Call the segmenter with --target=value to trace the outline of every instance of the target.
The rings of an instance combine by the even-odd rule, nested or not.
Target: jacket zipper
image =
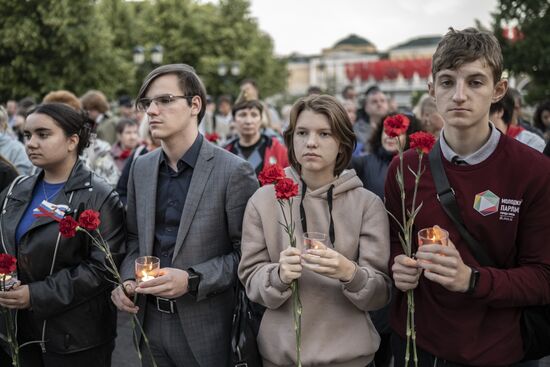
[[[61,237],[61,233],[58,233],[58,236],[55,247],[50,271],[50,277],[53,273],[54,267],[58,249]],[[45,340],[45,339],[47,320],[44,320],[42,330],[42,337],[40,342],[40,346],[42,351],[42,353],[46,353]],[[71,204],[74,193],[74,190],[70,195],[68,203]]]

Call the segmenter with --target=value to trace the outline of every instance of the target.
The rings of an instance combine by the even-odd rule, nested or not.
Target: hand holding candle
[[[471,268],[464,264],[460,253],[449,238],[447,231],[436,226],[432,228],[427,228],[427,233],[423,230],[419,232],[419,247],[416,256],[418,265],[424,270],[423,274],[429,280],[439,284],[451,291],[458,292],[464,292],[468,289],[471,272]]]

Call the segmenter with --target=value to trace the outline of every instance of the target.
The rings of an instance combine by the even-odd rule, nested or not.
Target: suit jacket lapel
[[[193,174],[188,192],[182,213],[172,260],[174,261],[178,253],[182,247],[199,204],[202,196],[206,188],[208,180],[214,165],[214,148],[204,138]]]
[[[154,153],[149,156],[149,160],[145,163],[146,167],[152,167],[151,174],[141,178],[143,179],[142,183],[144,187],[143,191],[145,204],[144,213],[144,222],[142,223],[138,220],[138,226],[144,229],[145,247],[145,255],[152,255],[153,253],[155,228],[157,188],[158,184],[159,165],[161,149],[157,149]],[[141,209],[136,206],[136,211]],[[134,177],[138,172],[134,172]],[[140,216],[136,214],[139,220]]]

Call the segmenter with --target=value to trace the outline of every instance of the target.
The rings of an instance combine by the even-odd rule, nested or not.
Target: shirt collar
[[[495,151],[499,141],[501,133],[495,127],[493,123],[489,120],[489,125],[491,129],[491,133],[486,143],[475,152],[467,156],[461,156],[452,150],[452,149],[447,143],[444,136],[444,131],[442,130],[440,141],[441,150],[445,158],[450,162],[458,164],[473,165],[481,163],[491,155]]]
[[[179,171],[185,167],[188,166],[192,168],[195,168],[203,141],[203,136],[199,133],[196,138],[194,142],[191,146],[183,155],[178,161],[177,166]],[[160,164],[166,164],[167,159],[164,151],[163,150],[160,156]]]

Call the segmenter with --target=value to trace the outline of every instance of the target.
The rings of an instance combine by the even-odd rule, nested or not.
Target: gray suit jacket
[[[180,223],[172,261],[172,267],[182,269],[191,268],[202,275],[196,297],[188,293],[176,300],[179,317],[187,339],[197,361],[204,367],[228,366],[232,315],[235,299],[234,289],[237,279],[237,270],[240,254],[242,220],[248,199],[259,186],[253,169],[247,162],[205,140],[204,138],[193,174]],[[134,261],[139,256],[151,255],[153,251],[155,226],[155,207],[158,173],[161,148],[135,159],[129,178],[127,203],[128,207],[127,223],[128,229],[127,254],[121,266],[122,279],[134,279]],[[140,297],[140,315],[142,319],[146,304],[144,297]]]

